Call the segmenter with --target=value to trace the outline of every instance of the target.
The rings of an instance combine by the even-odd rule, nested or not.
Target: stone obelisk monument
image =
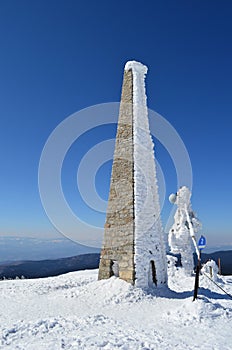
[[[150,133],[145,88],[145,76],[147,72],[147,67],[138,62],[130,61],[125,65],[118,124],[109,195],[103,243],[101,254],[99,270],[99,279],[109,278],[114,275],[140,287],[157,286],[166,282],[166,257],[163,240],[163,231],[160,216],[160,211],[154,152],[154,147]]]

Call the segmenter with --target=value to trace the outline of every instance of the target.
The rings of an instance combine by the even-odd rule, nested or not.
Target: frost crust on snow
[[[194,248],[190,232],[188,221],[188,217],[189,215],[194,232],[198,232],[201,226],[200,222],[197,218],[191,207],[191,203],[190,200],[191,196],[191,192],[186,186],[182,186],[178,191],[176,195],[175,204],[177,205],[177,209],[174,218],[174,223],[169,231],[169,235],[168,239],[171,252],[177,254],[181,254],[181,260],[182,266],[185,272],[190,275],[193,271],[194,265],[193,256]]]
[[[163,238],[163,230],[160,215],[160,210],[156,170],[154,158],[154,145],[150,134],[148,118],[147,103],[147,99],[145,91],[145,76],[147,72],[147,67],[140,63],[135,61],[128,61],[124,70],[132,69],[133,77],[133,126],[134,160],[134,193],[135,227],[135,236],[134,240],[135,248],[135,274],[136,278],[135,285],[141,287],[146,287],[154,285],[152,274],[152,268],[151,261],[154,262],[157,286],[167,281],[166,271],[166,257]]]

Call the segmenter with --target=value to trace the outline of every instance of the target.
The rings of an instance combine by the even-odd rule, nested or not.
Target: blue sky
[[[67,117],[75,112],[92,105],[109,102],[118,102],[120,98],[123,68],[127,60],[135,59],[147,65],[149,69],[146,81],[149,107],[167,119],[179,133],[189,153],[193,170],[193,207],[203,224],[203,229],[209,244],[232,245],[231,228],[231,189],[232,167],[231,163],[232,67],[232,5],[230,1],[199,0],[191,1],[109,1],[19,1],[0,1],[0,80],[1,152],[0,199],[1,235],[54,237],[59,235],[45,215],[39,196],[38,185],[38,164],[43,147],[51,132]],[[76,187],[76,170],[80,157],[96,143],[115,136],[115,125],[83,136],[82,142],[73,146],[64,163],[63,186],[71,207],[79,202],[83,219],[100,226],[104,224],[104,215],[91,212],[81,202]],[[157,143],[157,156],[167,180],[167,193],[176,191],[175,171],[162,146]],[[108,193],[111,162],[107,162],[97,173],[96,186],[99,193],[106,201]],[[166,201],[163,213],[164,222],[172,206]]]

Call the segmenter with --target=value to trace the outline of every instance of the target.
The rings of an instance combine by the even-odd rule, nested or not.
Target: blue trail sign
[[[204,249],[206,245],[206,239],[202,234],[198,242],[198,248],[200,249]]]

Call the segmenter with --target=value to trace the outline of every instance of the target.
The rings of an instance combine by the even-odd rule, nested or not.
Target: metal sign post
[[[196,300],[198,295],[199,281],[199,277],[201,266],[201,253],[202,249],[204,249],[206,245],[206,241],[205,237],[201,235],[201,236],[198,242],[199,253],[198,257],[198,261],[196,269],[195,283],[194,290],[194,294],[193,301],[195,301]]]

